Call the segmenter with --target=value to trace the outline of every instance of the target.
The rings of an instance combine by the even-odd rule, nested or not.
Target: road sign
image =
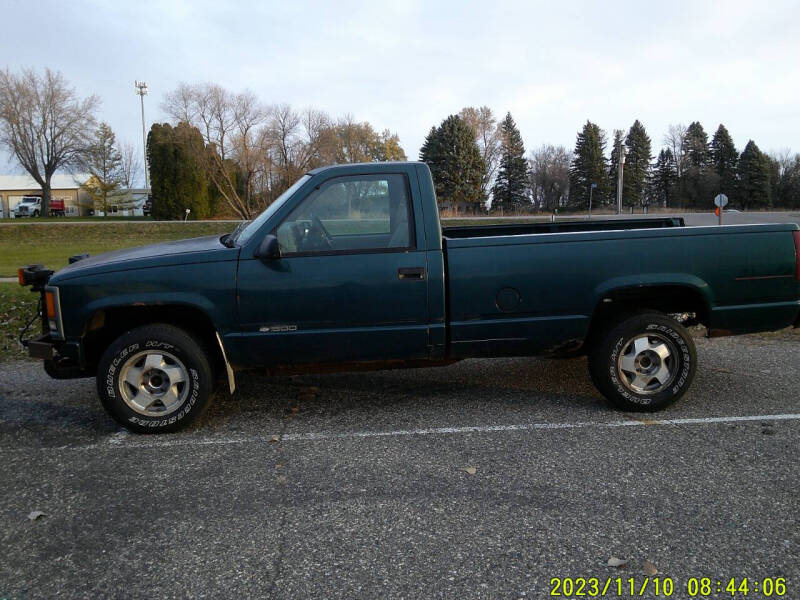
[[[727,205],[728,201],[728,197],[724,194],[719,194],[714,198],[714,202],[716,206],[723,208]]]

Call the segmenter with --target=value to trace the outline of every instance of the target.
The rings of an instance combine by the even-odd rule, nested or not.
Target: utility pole
[[[625,144],[620,144],[618,156],[619,156],[617,190],[617,214],[621,214],[622,210],[622,198],[623,176],[623,172],[626,155],[626,148]]]
[[[592,198],[593,190],[597,187],[597,183],[591,183],[590,188],[589,205],[588,218],[591,219],[592,207]]]
[[[136,94],[140,95],[141,103],[142,130],[144,162],[145,180],[145,188],[150,189],[149,178],[149,167],[147,159],[146,146],[145,119],[143,99],[148,92],[148,86],[145,81],[135,81]]]

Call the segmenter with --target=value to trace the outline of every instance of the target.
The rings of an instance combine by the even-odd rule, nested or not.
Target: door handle
[[[398,279],[405,280],[421,280],[425,278],[425,271],[424,267],[408,267],[404,268],[400,267],[402,268],[398,268]]]

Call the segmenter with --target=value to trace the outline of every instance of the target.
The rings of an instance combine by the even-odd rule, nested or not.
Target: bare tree
[[[121,183],[127,189],[135,188],[140,176],[142,168],[142,163],[139,151],[135,145],[126,142],[119,144],[119,150],[121,157]]]
[[[800,207],[800,153],[792,153],[789,147],[779,151],[770,153],[768,159],[772,165],[771,185],[773,190],[773,204],[778,207],[795,209]]]
[[[668,126],[668,131],[664,138],[664,143],[672,151],[675,162],[677,177],[680,179],[683,173],[684,160],[685,156],[685,150],[684,146],[685,142],[687,127],[682,124],[672,124]]]
[[[201,132],[202,146],[196,136],[191,137],[199,147],[191,149],[209,178],[230,207],[243,218],[250,218],[255,211],[267,205],[308,170],[324,164],[405,158],[397,136],[389,132],[377,133],[369,123],[356,121],[351,115],[334,122],[325,112],[310,108],[300,111],[287,104],[264,107],[250,92],[232,93],[217,85],[208,84],[182,84],[165,98],[163,109],[175,123],[186,122]]]
[[[94,114],[99,104],[99,98],[93,95],[81,100],[60,73],[46,69],[42,76],[30,69],[24,69],[17,75],[8,70],[0,71],[0,143],[8,148],[22,166],[42,188],[42,215],[49,214],[51,195],[51,179],[57,170],[76,165],[87,146],[95,124]]]
[[[483,159],[487,169],[481,183],[481,188],[484,198],[489,199],[489,193],[492,188],[500,161],[501,133],[499,127],[491,109],[487,106],[480,107],[466,107],[461,110],[459,115],[470,127],[473,131]]]
[[[203,147],[192,148],[193,153],[197,156],[217,190],[233,211],[245,219],[249,219],[258,208],[253,192],[253,183],[264,163],[260,144],[263,140],[260,130],[266,123],[268,113],[251,92],[232,93],[216,84],[205,83],[192,85],[182,84],[165,98],[162,108],[176,123],[184,121],[197,128],[202,134]]]
[[[530,179],[533,205],[539,210],[552,211],[566,204],[569,192],[569,173],[572,160],[572,153],[562,146],[543,145],[538,149],[531,151],[529,160],[530,168]]]

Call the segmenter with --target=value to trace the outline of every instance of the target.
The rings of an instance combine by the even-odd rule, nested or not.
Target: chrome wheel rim
[[[655,394],[664,390],[672,383],[678,370],[678,352],[673,342],[663,335],[655,333],[639,334],[628,340],[623,346],[617,360],[617,368],[621,382],[631,391],[637,394]]]
[[[188,371],[181,361],[171,353],[158,350],[151,350],[137,353],[129,358],[122,366],[119,377],[121,395],[127,406],[139,414],[147,416],[160,417],[170,414],[178,409],[183,403],[189,392],[189,383]]]

